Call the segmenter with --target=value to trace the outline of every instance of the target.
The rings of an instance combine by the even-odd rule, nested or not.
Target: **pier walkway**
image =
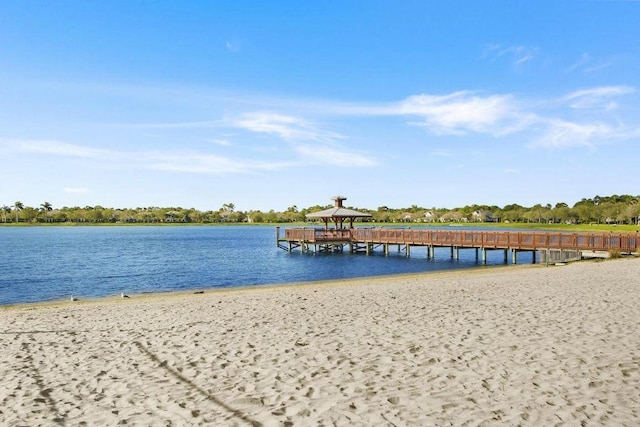
[[[536,262],[536,253],[540,252],[546,261],[550,259],[561,261],[593,256],[603,256],[614,251],[624,254],[629,254],[640,250],[640,235],[636,233],[597,233],[587,232],[579,233],[557,232],[503,231],[420,229],[376,228],[288,228],[284,230],[284,236],[280,236],[280,227],[276,227],[276,238],[278,247],[290,251],[298,249],[304,252],[342,252],[347,246],[352,253],[358,252],[370,254],[380,247],[388,256],[390,246],[395,246],[410,257],[412,247],[427,247],[427,258],[434,258],[436,247],[450,247],[452,258],[458,259],[460,249],[470,248],[476,250],[476,258],[480,257],[486,263],[486,250],[504,250],[506,263],[511,251],[513,264],[517,263],[517,253],[524,251],[533,252],[533,262]]]

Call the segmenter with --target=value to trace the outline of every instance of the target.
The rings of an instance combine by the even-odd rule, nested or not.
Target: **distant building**
[[[473,222],[498,222],[498,218],[496,218],[492,212],[488,210],[477,210],[472,213],[472,218],[471,218]]]

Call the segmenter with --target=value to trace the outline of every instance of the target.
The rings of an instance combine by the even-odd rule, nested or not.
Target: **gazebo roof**
[[[331,199],[335,201],[335,207],[316,212],[311,213],[306,215],[307,218],[316,219],[342,219],[349,218],[353,219],[358,218],[367,218],[372,216],[372,215],[345,208],[342,205],[342,201],[347,199],[346,197],[340,196],[336,196]]]
[[[336,207],[312,213],[306,215],[307,218],[346,218],[358,218],[371,217],[372,215],[341,207]]]

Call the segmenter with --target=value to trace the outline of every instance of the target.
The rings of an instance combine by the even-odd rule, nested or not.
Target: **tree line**
[[[383,205],[375,209],[348,207],[373,215],[369,221],[385,223],[482,222],[525,223],[608,224],[640,224],[640,196],[622,195],[602,196],[584,198],[572,206],[561,202],[554,204],[537,204],[528,208],[517,204],[510,204],[503,207],[475,204],[453,209],[439,208],[426,208],[415,205],[404,208],[391,208]],[[236,209],[234,203],[225,203],[217,210],[200,211],[193,208],[165,207],[112,208],[103,206],[67,207],[55,208],[50,202],[45,202],[35,207],[27,206],[17,200],[13,205],[3,205],[0,211],[2,223],[113,223],[281,223],[304,222],[306,214],[332,207],[332,205],[317,205],[300,209],[294,205],[283,211],[273,211],[263,212],[259,210],[241,211]]]

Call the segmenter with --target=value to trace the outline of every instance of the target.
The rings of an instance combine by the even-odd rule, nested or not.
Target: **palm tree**
[[[50,203],[46,201],[40,205],[40,209],[45,215],[45,221],[48,222],[48,218],[49,214],[53,209],[51,203]]]
[[[5,205],[1,208],[3,215],[3,219],[6,224],[7,221],[7,214],[11,212],[11,207]]]
[[[19,212],[24,208],[24,204],[22,202],[18,201],[17,200],[14,204],[14,209],[16,213],[16,223],[19,223]]]

